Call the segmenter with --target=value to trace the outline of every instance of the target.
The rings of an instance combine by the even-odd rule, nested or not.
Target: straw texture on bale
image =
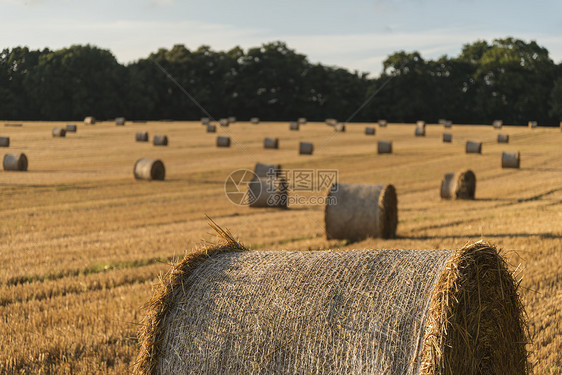
[[[168,137],[165,135],[154,135],[153,140],[153,145],[158,146],[167,146],[168,144]]]
[[[10,145],[10,138],[8,137],[0,137],[0,147],[9,147]]]
[[[520,168],[520,152],[502,152],[502,158],[501,160],[502,168]]]
[[[232,116],[231,116],[227,118],[228,122],[231,123],[235,123],[237,121],[236,117]]]
[[[221,118],[219,121],[220,126],[223,127],[228,127],[229,125],[229,120],[225,118]]]
[[[75,124],[67,124],[66,127],[66,132],[71,132],[76,133],[77,131],[77,125]]]
[[[394,238],[398,221],[397,198],[394,185],[333,184],[326,200],[325,213],[325,230],[327,239],[346,239],[352,241],[358,241],[370,237]]]
[[[423,127],[417,126],[415,129],[415,136],[425,136],[425,127]]]
[[[289,126],[290,124],[289,129],[293,131],[298,131],[300,126],[298,122],[293,121],[289,123]]]
[[[501,120],[494,120],[493,123],[493,127],[496,129],[501,129],[503,125],[503,121]]]
[[[307,123],[307,119],[303,117],[299,117],[301,118],[298,118],[297,122],[300,124],[305,124]]]
[[[442,141],[445,143],[451,143],[452,141],[452,134],[448,133],[443,133],[442,137]]]
[[[216,131],[216,126],[212,124],[208,124],[206,127],[207,134],[208,133],[215,133]]]
[[[279,147],[279,138],[272,138],[266,137],[264,140],[264,148],[269,149],[278,149]]]
[[[115,120],[116,127],[117,126],[124,126],[126,121],[124,117],[117,117]]]
[[[216,143],[217,147],[230,147],[231,142],[230,137],[226,136],[218,136],[217,139]]]
[[[505,134],[498,134],[497,141],[499,143],[509,143],[509,135]]]
[[[135,134],[135,138],[136,142],[147,142],[149,141],[149,137],[148,132],[138,132]]]
[[[479,155],[482,151],[482,142],[467,141],[466,144],[466,153],[479,153]]]
[[[286,208],[288,203],[288,186],[285,179],[280,176],[282,169],[281,165],[271,164],[256,163],[254,170],[254,177],[249,185],[249,206],[254,208],[265,207]]]
[[[379,154],[392,153],[392,142],[390,141],[378,141],[377,148],[378,155]]]
[[[260,118],[254,117],[250,119],[250,122],[253,124],[259,124],[260,120],[258,119]]]
[[[52,129],[52,136],[55,137],[65,137],[66,133],[66,129],[60,127],[56,127]]]
[[[368,135],[375,135],[376,131],[374,127],[366,127],[365,130],[365,134]]]
[[[313,152],[314,148],[312,143],[308,142],[300,142],[299,147],[299,154],[309,154],[309,155],[313,154]]]
[[[537,128],[538,124],[537,121],[529,121],[528,123],[528,127],[531,128]]]
[[[476,187],[476,175],[470,170],[453,173],[447,173],[444,177],[441,183],[440,196],[444,199],[474,199]]]
[[[5,154],[3,160],[3,169],[7,171],[27,171],[28,167],[28,159],[24,153],[20,153],[18,154]]]
[[[446,120],[444,124],[444,127],[447,128],[452,128],[452,121],[448,120]]]
[[[86,118],[85,116],[84,123],[87,125],[94,125],[96,122],[95,118],[91,116],[87,116]]]
[[[386,127],[387,125],[387,120],[381,119],[382,120],[378,120],[378,123],[379,127]]]
[[[135,179],[150,180],[165,180],[165,167],[162,161],[152,159],[142,158],[137,160],[134,166],[134,175]]]
[[[210,123],[210,119],[207,117],[202,117],[201,120],[202,125],[208,125]]]
[[[337,132],[345,132],[346,130],[346,125],[343,123],[338,123],[334,126],[334,130]]]
[[[139,351],[134,368],[135,374],[314,374],[357,375],[361,374],[422,375],[460,374],[521,375],[527,373],[527,332],[518,287],[505,260],[493,245],[480,241],[456,250],[352,250],[299,251],[248,250],[224,230],[226,242],[213,247],[206,247],[189,253],[162,277],[146,307],[147,311],[139,335]]]

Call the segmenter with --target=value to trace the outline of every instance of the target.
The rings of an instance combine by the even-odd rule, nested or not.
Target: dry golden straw
[[[165,167],[162,161],[151,159],[144,158],[137,160],[133,169],[135,179],[150,180],[165,180]]]
[[[135,374],[337,374],[345,375],[370,374],[422,375],[457,374],[518,375],[527,373],[526,328],[518,287],[504,259],[493,245],[480,241],[456,250],[249,251],[226,231],[216,228],[225,239],[222,245],[204,248],[188,254],[162,278],[147,306],[147,311],[139,337],[139,352],[134,369]]]
[[[447,173],[444,177],[441,183],[440,196],[444,199],[474,199],[476,186],[476,175],[470,170],[453,173]]]

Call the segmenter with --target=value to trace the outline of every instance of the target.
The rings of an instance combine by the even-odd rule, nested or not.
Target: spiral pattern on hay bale
[[[144,158],[140,158],[142,159],[137,160],[134,166],[133,170],[135,179],[142,180],[164,180],[166,171],[163,162],[159,160]]]
[[[444,199],[474,199],[476,187],[476,176],[470,169],[465,171],[446,173],[441,183],[440,196]]]
[[[390,141],[378,141],[377,146],[377,153],[380,154],[387,154],[385,153],[391,154],[392,152],[392,142]]]
[[[23,152],[18,154],[5,154],[3,160],[3,169],[6,171],[27,171],[28,167],[28,161],[27,157]]]
[[[520,168],[520,152],[502,152],[502,156],[501,161],[502,168]]]
[[[167,146],[168,144],[168,137],[165,135],[154,135],[153,140],[153,145],[158,146]]]
[[[300,142],[299,147],[299,154],[303,154],[312,155],[314,150],[314,148],[313,143],[307,142]]]

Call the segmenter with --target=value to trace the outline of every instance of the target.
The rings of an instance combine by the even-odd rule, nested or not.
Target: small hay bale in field
[[[0,137],[0,147],[9,147],[10,145],[10,138],[8,137]]]
[[[300,142],[299,147],[299,154],[304,154],[311,155],[313,154],[313,150],[314,148],[312,143],[308,142]]]
[[[3,160],[3,169],[6,171],[27,171],[28,167],[28,159],[24,153],[20,153],[18,154],[5,154]]]
[[[398,221],[397,200],[395,189],[393,185],[340,184],[333,184],[327,196],[325,210],[325,230],[327,239],[344,239],[352,241],[358,241],[370,237],[394,238]]]
[[[71,132],[76,133],[77,131],[77,125],[75,124],[67,124],[66,127],[66,132]]]
[[[416,126],[415,131],[415,135],[416,137],[421,136],[425,136],[425,127]]]
[[[452,121],[448,120],[446,121],[445,122],[444,127],[447,128],[452,128]]]
[[[499,143],[509,143],[509,135],[505,134],[498,134],[497,141]]]
[[[298,131],[299,129],[299,123],[294,121],[290,122],[289,130],[290,129],[292,131]]]
[[[165,167],[162,161],[152,159],[142,158],[137,160],[134,166],[134,175],[135,179],[148,180],[165,180]]]
[[[227,119],[229,123],[236,123],[236,117],[232,116],[229,116]]]
[[[23,125],[24,124],[18,123],[5,123],[4,127],[22,127]]]
[[[135,138],[136,142],[147,142],[149,141],[149,137],[148,132],[138,132],[135,134]]]
[[[452,141],[452,134],[448,133],[443,133],[442,137],[442,141],[445,143],[451,143]]]
[[[365,135],[375,135],[376,131],[374,127],[366,127],[365,130]]]
[[[153,145],[156,146],[167,146],[168,144],[168,137],[165,135],[154,135],[153,140]]]
[[[261,208],[265,207],[280,208],[287,208],[288,200],[288,186],[285,179],[281,177],[282,171],[281,165],[256,163],[254,170],[255,175],[249,185],[249,206],[253,208]]]
[[[250,122],[253,124],[259,124],[260,121],[258,117],[254,117],[250,119]]]
[[[267,149],[278,149],[279,147],[279,138],[272,138],[266,137],[264,140],[264,148]]]
[[[116,127],[117,126],[124,126],[126,122],[125,118],[123,117],[117,117],[115,120]]]
[[[440,194],[441,198],[446,199],[474,199],[476,186],[476,175],[470,170],[453,173],[447,173],[442,180]]]
[[[337,122],[337,120],[332,118],[327,118],[325,121],[325,123],[329,126],[335,126]]]
[[[303,125],[307,123],[307,119],[303,117],[299,117],[297,121],[298,123]]]
[[[503,125],[503,121],[501,120],[494,120],[493,123],[493,128],[496,129],[501,129]]]
[[[87,116],[86,118],[85,116],[84,123],[86,125],[94,125],[96,122],[95,118],[92,116]]]
[[[139,352],[133,369],[137,375],[170,374],[322,374],[345,375],[375,374],[404,375],[481,374],[494,375],[525,375],[528,371],[526,345],[528,337],[518,286],[506,261],[495,246],[483,241],[468,244],[458,250],[326,250],[322,251],[248,250],[228,232],[218,228],[226,241],[214,247],[206,247],[187,253],[183,260],[173,266],[155,288],[139,333]]]
[[[58,127],[56,127],[52,129],[52,136],[55,137],[65,137],[66,133],[66,131],[64,128]]]
[[[501,162],[502,168],[520,168],[520,152],[502,152],[502,157]]]
[[[230,137],[226,136],[219,136],[217,137],[216,146],[219,147],[230,147],[231,141]]]
[[[202,125],[208,125],[210,123],[210,119],[207,117],[202,117],[201,120]]]
[[[537,128],[538,124],[537,121],[529,121],[528,123],[528,127],[531,128]]]
[[[421,120],[416,122],[416,127],[421,128],[423,128],[425,131],[426,123],[426,122]]]
[[[446,121],[446,119],[439,119],[438,122],[438,124],[445,125]]]
[[[335,132],[344,132],[346,131],[346,127],[345,123],[337,123],[334,127]]]
[[[390,141],[378,141],[377,148],[378,155],[379,154],[387,154],[385,153],[391,154],[392,152],[392,142]]]
[[[466,143],[466,153],[477,153],[481,154],[482,150],[482,142],[468,141]]]
[[[386,127],[387,125],[387,120],[381,119],[382,120],[378,120],[378,123],[379,127]]]
[[[221,118],[219,121],[220,126],[223,127],[228,127],[230,123],[228,119],[224,118]]]
[[[212,124],[208,124],[206,128],[207,133],[215,133],[216,131],[216,126]]]

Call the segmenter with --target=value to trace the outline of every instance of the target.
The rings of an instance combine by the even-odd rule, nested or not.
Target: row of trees
[[[90,114],[102,119],[124,116],[130,119],[196,119],[206,114],[189,99],[179,86],[184,88],[215,118],[233,115],[245,120],[256,115],[265,120],[286,120],[304,116],[311,120],[322,120],[330,116],[345,122],[368,98],[372,99],[353,118],[357,121],[373,121],[383,117],[390,121],[411,122],[421,119],[429,121],[446,118],[458,123],[489,123],[495,119],[501,119],[506,123],[525,123],[529,120],[537,120],[541,124],[558,122],[562,117],[562,64],[557,65],[549,57],[548,51],[536,43],[507,38],[489,42],[481,41],[465,45],[457,58],[444,56],[436,60],[424,60],[418,52],[397,52],[385,59],[383,72],[378,78],[369,78],[368,74],[309,62],[307,58],[291,49],[283,42],[270,43],[245,51],[238,47],[228,51],[213,51],[207,45],[191,51],[182,45],[175,45],[171,50],[161,49],[146,58],[127,65],[120,65],[110,51],[87,45],[79,45],[59,50],[31,50],[25,47],[3,50],[0,54],[0,118],[18,120],[76,120]]]

